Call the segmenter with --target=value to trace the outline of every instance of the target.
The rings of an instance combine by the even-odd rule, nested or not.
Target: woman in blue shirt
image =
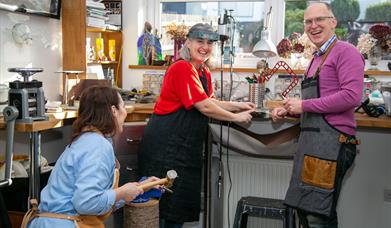
[[[138,195],[144,193],[142,189],[137,186],[141,183],[132,182],[118,188],[118,162],[115,157],[111,138],[115,135],[120,134],[123,129],[123,124],[127,114],[123,100],[116,90],[110,87],[97,86],[87,89],[81,96],[78,118],[73,124],[73,130],[70,143],[57,161],[51,174],[47,186],[41,191],[41,200],[38,209],[32,200],[33,208],[25,217],[22,227],[31,221],[28,227],[104,227],[103,222],[113,210],[124,205],[124,202],[130,201]],[[151,177],[147,181],[157,180],[157,178]]]

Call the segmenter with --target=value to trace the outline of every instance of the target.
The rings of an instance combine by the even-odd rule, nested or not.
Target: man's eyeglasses
[[[326,19],[335,18],[331,16],[321,16],[323,17],[318,17],[310,19],[308,19],[304,20],[304,25],[307,26],[311,26],[315,21],[315,24],[319,25],[319,24],[323,23]]]

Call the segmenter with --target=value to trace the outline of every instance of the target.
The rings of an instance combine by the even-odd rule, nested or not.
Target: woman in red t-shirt
[[[214,31],[210,25],[199,23],[190,28],[184,47],[180,51],[181,59],[170,66],[165,74],[160,96],[154,108],[154,113],[149,121],[140,145],[139,160],[140,176],[164,176],[168,170],[173,169],[177,171],[179,177],[175,182],[173,188],[174,194],[165,194],[160,201],[160,228],[173,228],[182,227],[183,222],[199,221],[200,205],[202,162],[202,150],[209,118],[227,121],[246,123],[252,120],[251,114],[255,109],[255,104],[247,102],[227,102],[216,100],[214,97],[211,80],[211,75],[206,63],[211,55],[213,43],[219,39],[219,35]]]

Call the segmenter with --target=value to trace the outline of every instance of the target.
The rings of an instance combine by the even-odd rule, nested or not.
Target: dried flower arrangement
[[[189,27],[184,24],[180,24],[178,25],[173,22],[173,23],[168,24],[165,28],[167,34],[170,35],[171,39],[176,40],[182,40],[186,39],[186,36],[189,30]]]
[[[316,47],[311,41],[308,37],[307,34],[304,33],[299,39],[299,43],[301,43],[304,47],[303,53],[303,57],[306,59],[311,59],[313,54],[316,50],[317,49]]]
[[[290,58],[291,53],[303,53],[304,57],[306,58],[310,58],[315,48],[314,46],[308,38],[306,34],[301,35],[300,33],[294,32],[287,38],[282,39],[278,44],[277,47],[277,51],[280,57],[286,58]]]
[[[382,52],[382,55],[388,54],[390,53],[391,45],[391,30],[390,26],[383,24],[376,24],[372,26],[371,26],[369,30],[369,33],[365,34],[361,34],[358,40],[357,48],[362,54],[369,55],[373,49],[376,46],[380,48]]]
[[[276,48],[277,48],[277,51],[280,57],[285,58],[289,58],[292,50],[292,45],[291,41],[287,38],[283,38],[278,44]]]

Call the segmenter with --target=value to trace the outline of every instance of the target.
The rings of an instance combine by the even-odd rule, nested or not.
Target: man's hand
[[[278,108],[274,108],[272,112],[272,120],[275,122],[285,117],[288,113],[286,109],[281,107],[276,107]]]
[[[297,115],[303,113],[302,106],[302,100],[297,98],[288,98],[283,101],[284,108],[289,114],[293,115]]]

